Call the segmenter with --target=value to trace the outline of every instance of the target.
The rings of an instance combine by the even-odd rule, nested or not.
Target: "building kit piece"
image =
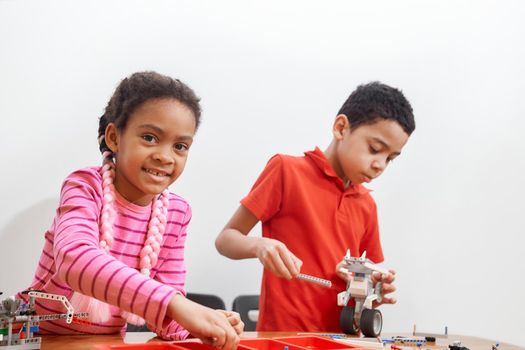
[[[87,313],[74,314],[73,308],[65,296],[57,295],[34,290],[26,291],[29,297],[29,302],[25,303],[23,300],[12,297],[4,299],[0,305],[0,350],[29,350],[40,349],[41,343],[41,338],[33,335],[39,331],[39,322],[42,321],[65,319],[67,323],[71,323],[74,318],[83,318],[87,317]],[[60,314],[36,315],[36,311],[35,302],[37,298],[60,301],[67,311],[66,313]],[[23,324],[17,333],[13,334],[13,324]]]
[[[295,278],[302,280],[312,283],[320,285],[329,288],[333,287],[332,286],[332,282],[328,280],[313,276],[305,274],[298,274]]]
[[[340,339],[329,339],[312,335],[307,336],[290,336],[261,338],[241,337],[237,350],[253,350],[257,349],[272,350],[324,350],[366,350],[366,348],[359,348],[352,344],[340,341]],[[217,348],[191,340],[171,342],[171,343],[121,344],[100,344],[96,349],[101,350],[169,350],[217,350]],[[372,347],[367,349],[374,350]]]
[[[391,338],[382,339],[383,343],[391,343],[395,345],[407,346],[411,346],[411,347],[415,346],[419,347],[428,345],[427,344],[427,340],[423,338],[414,338],[402,336],[395,336]]]
[[[448,328],[449,327],[445,326],[444,334],[430,333],[428,333],[416,332],[416,325],[415,323],[413,327],[413,331],[412,335],[415,336],[427,337],[440,338],[447,338],[448,336]]]
[[[340,319],[340,326],[344,333],[351,334],[358,334],[359,328],[365,337],[376,337],[380,335],[382,327],[382,315],[380,311],[372,307],[372,302],[376,300],[381,303],[382,297],[382,283],[378,282],[374,287],[372,280],[372,272],[377,271],[383,274],[389,274],[388,270],[378,267],[370,260],[366,258],[366,250],[361,257],[351,257],[349,249],[344,259],[345,265],[338,270],[349,275],[346,291],[339,293],[337,299],[337,304],[343,307]],[[355,306],[348,306],[349,301],[355,299]]]
[[[381,340],[381,339],[377,337],[375,338],[352,338],[340,335],[331,335],[330,338],[362,348],[369,348],[384,349],[384,344]]]
[[[461,341],[455,341],[447,347],[451,350],[469,350],[468,348],[461,345]]]

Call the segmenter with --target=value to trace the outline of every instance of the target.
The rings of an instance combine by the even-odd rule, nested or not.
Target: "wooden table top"
[[[104,335],[88,336],[74,335],[70,336],[66,335],[43,335],[41,350],[95,350],[97,345],[104,344],[115,344],[136,343],[141,344],[153,342],[162,342],[154,333],[146,332],[128,332],[124,338],[119,335]],[[442,338],[438,338],[435,346],[427,346],[422,349],[448,349],[448,345],[457,340],[461,341],[461,345],[466,347],[471,350],[491,350],[495,341],[476,337],[453,335],[449,335],[446,339]],[[289,336],[295,336],[299,334],[295,332],[245,332],[241,338],[267,338]],[[498,350],[521,350],[525,349],[517,346],[504,343],[500,343]],[[410,334],[388,333],[384,333],[381,337],[386,338],[394,336],[411,336]],[[390,350],[388,345],[383,349]],[[411,348],[403,346],[404,350]],[[302,336],[306,333],[300,333]]]

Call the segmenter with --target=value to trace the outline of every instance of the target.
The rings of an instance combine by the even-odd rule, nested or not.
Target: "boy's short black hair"
[[[351,129],[355,129],[361,125],[371,124],[380,120],[395,120],[409,136],[415,129],[415,122],[412,107],[401,91],[397,89],[376,81],[358,86],[356,90],[352,92],[338,112],[338,114],[344,114],[348,119]]]

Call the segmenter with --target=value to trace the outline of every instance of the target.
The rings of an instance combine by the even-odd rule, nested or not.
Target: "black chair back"
[[[186,297],[190,300],[213,309],[218,309],[225,310],[226,308],[224,301],[218,296],[210,294],[188,293],[187,293]]]
[[[245,324],[244,331],[255,331],[257,322],[249,318],[249,311],[259,311],[259,295],[240,295],[234,299],[232,307],[232,311],[238,312],[241,319]]]

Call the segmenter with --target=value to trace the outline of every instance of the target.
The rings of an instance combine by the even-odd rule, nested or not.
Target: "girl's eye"
[[[149,143],[152,143],[157,141],[156,137],[154,135],[148,134],[144,134],[142,137],[143,139]]]
[[[175,150],[180,151],[184,151],[188,150],[188,146],[186,144],[180,143],[178,143],[174,145]]]

